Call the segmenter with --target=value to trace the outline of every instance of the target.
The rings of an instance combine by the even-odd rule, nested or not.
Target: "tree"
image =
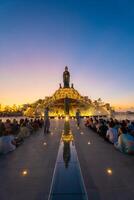
[[[28,117],[34,117],[35,111],[35,109],[31,107],[29,107],[29,109],[28,107],[26,111],[24,111],[24,115]]]

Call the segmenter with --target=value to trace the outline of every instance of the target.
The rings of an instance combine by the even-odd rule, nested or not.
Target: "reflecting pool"
[[[61,140],[58,153],[57,159],[53,176],[53,178],[50,191],[49,200],[88,200],[87,195],[80,167],[74,142],[74,138],[70,128],[69,120],[65,120],[64,127],[64,131],[62,134]]]

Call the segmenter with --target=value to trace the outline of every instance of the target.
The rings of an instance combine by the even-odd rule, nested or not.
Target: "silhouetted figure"
[[[69,98],[67,96],[64,101],[64,111],[66,115],[69,115]]]
[[[45,108],[44,117],[44,134],[47,133],[49,133],[50,124],[49,113],[49,108],[47,107]]]
[[[60,90],[62,88],[61,84],[60,82],[59,86]]]
[[[80,126],[80,122],[81,118],[79,109],[77,109],[76,114],[76,119],[78,128]]]
[[[71,87],[73,90],[74,88],[74,84],[72,82]]]

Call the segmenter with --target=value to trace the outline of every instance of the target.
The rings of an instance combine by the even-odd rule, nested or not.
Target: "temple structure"
[[[45,107],[49,107],[50,112],[50,116],[54,117],[57,116],[61,117],[66,115],[75,116],[77,108],[78,110],[79,108],[81,115],[81,116],[85,116],[110,115],[111,109],[109,104],[104,104],[100,99],[93,102],[93,101],[86,96],[83,96],[75,89],[73,84],[72,83],[70,87],[70,73],[67,66],[66,65],[65,70],[63,73],[63,87],[60,83],[59,89],[55,91],[55,92],[52,96],[48,97],[45,98],[40,105],[38,105],[36,109],[36,113],[44,112],[41,110],[45,108]]]
[[[66,65],[64,73],[63,74],[63,84],[59,84],[59,89],[56,90],[53,95],[49,97],[45,97],[45,99],[40,99],[34,103],[30,105],[29,106],[25,112],[24,115],[29,116],[27,117],[43,116],[45,107],[49,107],[49,116],[52,117],[64,117],[67,115],[71,116],[75,116],[76,114],[77,109],[79,109],[81,114],[81,116],[111,116],[112,110],[110,104],[102,102],[100,98],[96,100],[93,101],[86,96],[82,96],[74,87],[74,83],[70,85],[70,73],[67,66]]]

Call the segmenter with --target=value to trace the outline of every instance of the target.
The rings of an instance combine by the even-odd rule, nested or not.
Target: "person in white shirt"
[[[106,136],[109,141],[110,142],[114,144],[115,143],[118,141],[118,132],[116,128],[113,126],[115,126],[114,122],[109,122],[109,126],[107,127],[109,127],[107,131]]]
[[[4,136],[0,137],[0,154],[7,154],[7,153],[15,150],[16,148],[16,143],[13,135],[10,135],[9,132],[5,132]]]

